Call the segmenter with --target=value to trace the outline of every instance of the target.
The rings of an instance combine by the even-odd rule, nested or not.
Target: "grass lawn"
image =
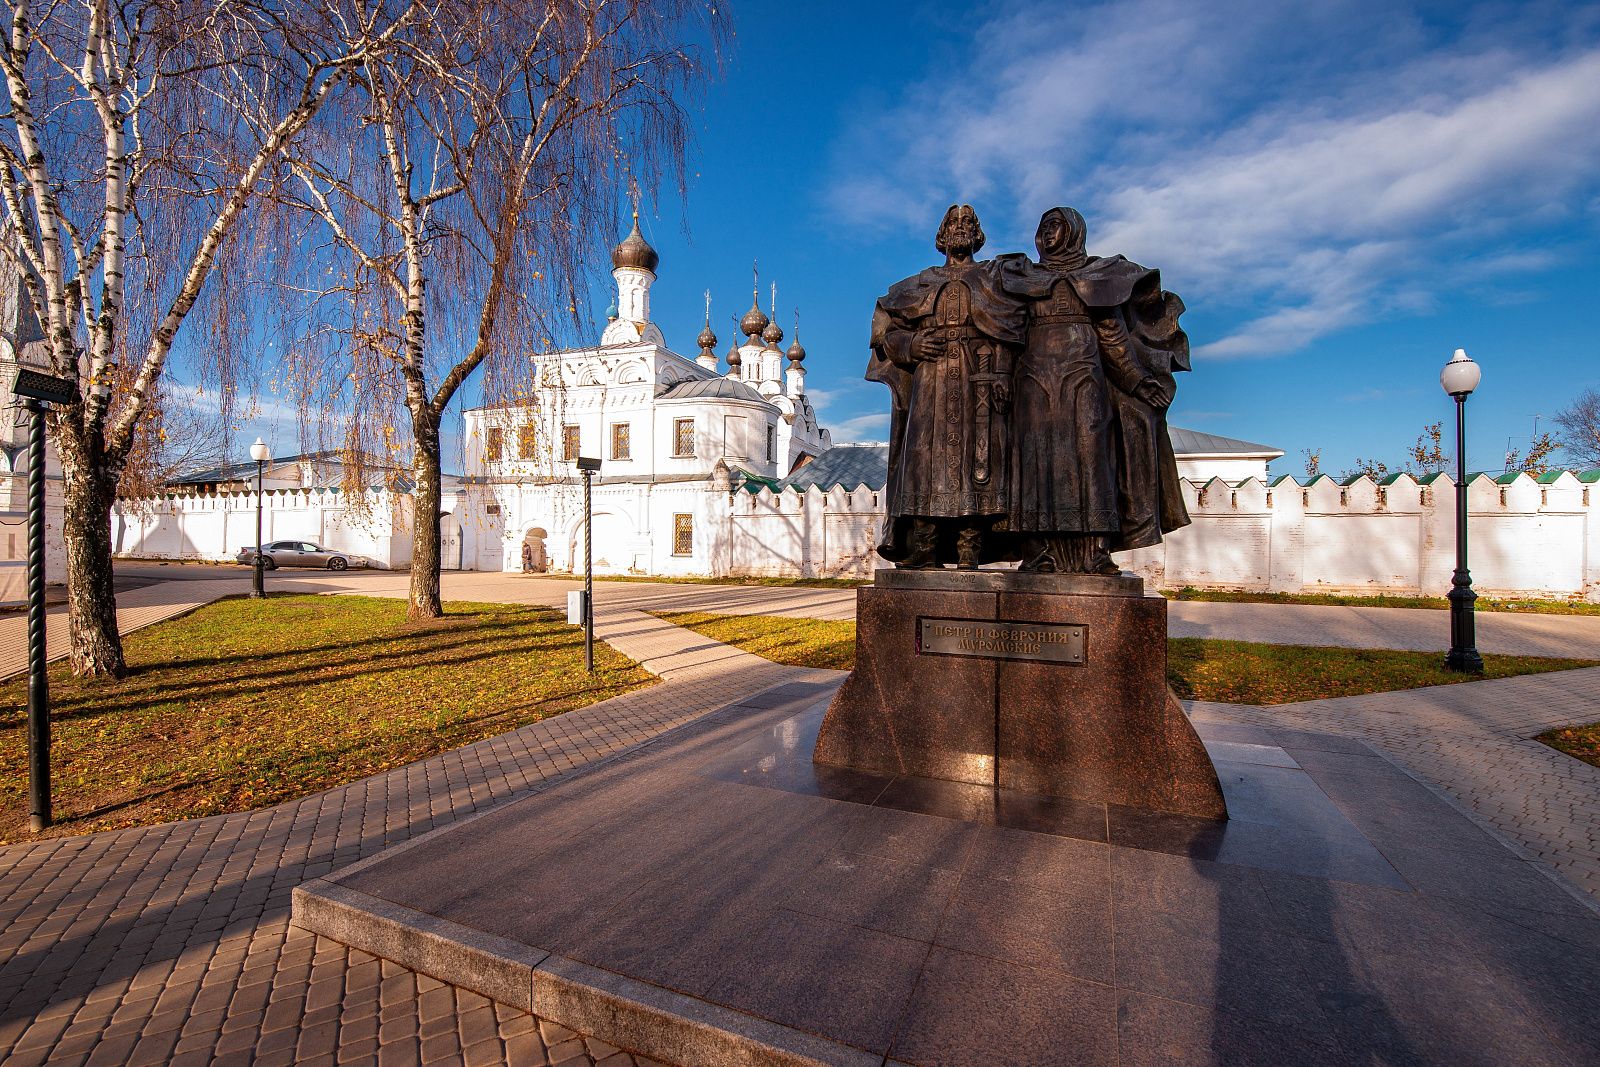
[[[1600,768],[1600,722],[1586,725],[1553,729],[1537,736],[1537,740],[1568,755]]]
[[[294,799],[476,741],[653,683],[653,676],[604,644],[595,645],[596,673],[591,679],[582,668],[582,633],[551,609],[475,603],[449,603],[445,619],[408,624],[404,599],[287,595],[219,601],[187,616],[131,634],[124,640],[130,673],[122,682],[77,682],[61,662],[51,670],[55,837],[252,809]],[[26,831],[25,678],[0,686],[0,843],[37,838]]]
[[[1441,610],[1449,609],[1449,601],[1441,596],[1372,595],[1368,596],[1327,593],[1280,593],[1198,589],[1187,587],[1179,590],[1161,590],[1162,595],[1170,600],[1239,603],[1292,604],[1328,606],[1384,607]],[[1497,599],[1480,595],[1475,603],[1475,611],[1572,615],[1600,615],[1600,604],[1567,600],[1548,600],[1525,598]]]
[[[1256,705],[1267,705],[1456,683],[1477,678],[1443,670],[1443,653],[1280,645],[1179,637],[1168,641],[1168,682],[1181,698]],[[783,664],[849,670],[854,664],[855,623],[850,621],[818,621],[781,617],[662,612],[659,618]],[[1596,661],[1531,657],[1485,656],[1485,679],[1598,665]]]

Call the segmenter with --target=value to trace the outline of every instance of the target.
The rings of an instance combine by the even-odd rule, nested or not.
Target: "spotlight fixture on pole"
[[[1475,646],[1474,593],[1468,568],[1467,491],[1467,472],[1464,429],[1464,412],[1466,399],[1481,382],[1481,368],[1461,349],[1457,349],[1442,371],[1440,378],[1442,388],[1456,402],[1456,565],[1449,594],[1451,642],[1445,661],[1446,670],[1480,674],[1483,670],[1483,661]]]
[[[270,449],[260,437],[250,448],[251,457],[257,464],[256,544],[253,560],[253,575],[252,598],[265,598],[264,581],[264,546],[262,542],[263,526],[263,482],[264,464],[270,460]]]

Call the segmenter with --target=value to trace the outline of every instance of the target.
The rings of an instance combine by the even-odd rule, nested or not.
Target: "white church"
[[[526,544],[535,570],[581,568],[583,511],[578,456],[602,461],[594,486],[594,563],[599,572],[679,575],[727,573],[717,565],[722,532],[715,529],[733,488],[750,485],[774,486],[829,452],[833,444],[805,392],[805,351],[796,337],[785,351],[783,329],[760,309],[757,298],[740,323],[745,341],[731,344],[723,367],[708,316],[693,360],[671,350],[650,314],[650,294],[660,257],[641,235],[636,216],[632,230],[611,254],[617,295],[597,346],[532,356],[532,388],[527,404],[481,408],[465,412],[465,487],[455,522],[448,523],[446,557],[457,551],[463,569],[520,569]]]

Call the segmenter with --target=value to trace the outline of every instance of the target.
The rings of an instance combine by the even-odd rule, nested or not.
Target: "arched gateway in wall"
[[[523,571],[534,573],[543,573],[548,571],[550,566],[546,540],[548,533],[543,527],[532,527],[525,532],[522,542],[520,566]]]

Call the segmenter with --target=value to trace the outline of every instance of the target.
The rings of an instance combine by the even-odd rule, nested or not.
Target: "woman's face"
[[[1038,243],[1041,250],[1055,250],[1061,247],[1064,237],[1064,222],[1057,216],[1053,215],[1042,221],[1039,232]]]

